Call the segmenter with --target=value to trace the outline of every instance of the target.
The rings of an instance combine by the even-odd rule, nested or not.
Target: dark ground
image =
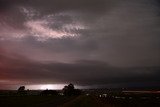
[[[100,94],[94,93],[96,94],[89,94],[83,93],[82,95],[76,96],[72,96],[54,95],[50,95],[42,96],[37,94],[31,95],[33,94],[27,95],[20,95],[15,93],[7,92],[8,93],[1,92],[0,97],[0,107],[160,107],[160,97],[159,93],[153,93],[155,94],[147,93],[139,94],[131,93],[127,94],[117,93],[107,93],[107,97],[102,95],[100,98]],[[35,93],[34,91],[33,93]]]

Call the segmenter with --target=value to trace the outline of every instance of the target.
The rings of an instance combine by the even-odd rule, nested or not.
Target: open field
[[[7,91],[9,92],[3,91],[0,95],[0,107],[160,107],[160,97],[159,93],[139,93],[129,92],[125,93],[119,92],[112,92],[105,94],[95,92],[87,93],[91,91],[88,91],[87,91],[82,94],[78,96],[73,96],[55,95],[43,95],[36,94],[40,92],[38,91],[33,91],[33,94],[25,95],[20,95],[15,92]]]
[[[1,95],[0,100],[0,106],[3,107],[55,107],[67,102],[74,99],[74,97],[70,97],[58,96],[41,96],[35,95],[37,96],[33,96],[29,95],[31,96],[4,96],[2,97]]]

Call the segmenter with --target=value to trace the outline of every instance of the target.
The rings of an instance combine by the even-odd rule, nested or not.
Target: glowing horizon
[[[39,84],[37,85],[25,85],[26,87],[26,89],[33,90],[44,90],[49,89],[49,90],[53,89],[54,90],[63,89],[63,87],[67,84]]]

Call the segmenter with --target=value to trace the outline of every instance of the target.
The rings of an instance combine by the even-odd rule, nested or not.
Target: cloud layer
[[[133,83],[137,84],[139,83],[146,84],[159,83],[158,75],[159,77],[160,57],[160,30],[159,15],[160,9],[158,0],[125,0],[121,1],[117,0],[56,0],[33,0],[13,0],[12,2],[9,0],[0,0],[0,76],[1,74],[0,85],[8,84],[10,80],[14,81],[13,84],[19,84],[23,83],[28,84],[53,83],[60,83],[73,82],[84,85],[125,84]]]

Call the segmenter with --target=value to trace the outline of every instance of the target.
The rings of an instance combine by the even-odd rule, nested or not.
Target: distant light
[[[43,85],[39,88],[43,90],[46,89],[53,89],[58,88],[52,85]]]
[[[66,85],[64,84],[38,84],[36,85],[27,85],[26,88],[32,90],[42,90],[51,89],[55,90],[64,89],[62,88]]]

